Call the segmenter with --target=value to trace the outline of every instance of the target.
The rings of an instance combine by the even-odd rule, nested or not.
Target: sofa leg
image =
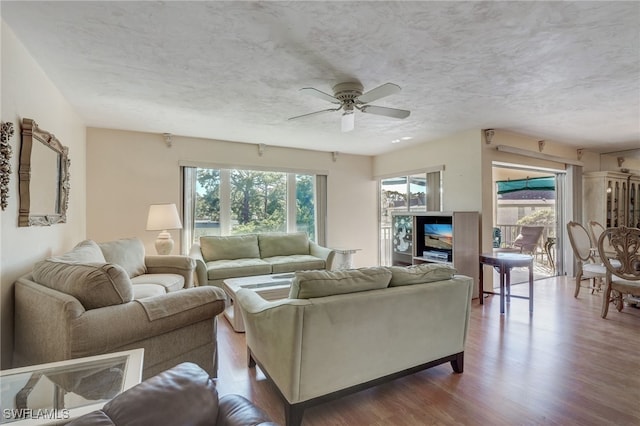
[[[256,362],[252,355],[250,348],[247,347],[247,354],[248,366],[249,368],[253,368],[256,366]]]
[[[451,361],[451,366],[455,373],[461,373],[463,372],[464,364],[464,352],[460,352],[462,353],[457,354],[455,359]]]
[[[285,403],[285,426],[301,426],[302,420],[304,413],[304,406],[297,404],[292,405],[292,404]]]

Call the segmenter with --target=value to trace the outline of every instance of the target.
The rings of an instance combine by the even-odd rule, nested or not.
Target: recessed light
[[[409,136],[404,136],[406,137],[402,137],[401,140],[409,140],[413,138]]]
[[[402,140],[398,139],[395,139],[390,142],[393,144],[395,144],[400,142]]]

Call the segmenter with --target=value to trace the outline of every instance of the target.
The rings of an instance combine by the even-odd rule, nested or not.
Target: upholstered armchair
[[[93,241],[84,241],[66,254],[38,262],[31,273],[19,279],[15,285],[15,328],[14,367],[37,364],[138,348],[145,348],[143,378],[150,377],[179,363],[187,361],[195,362],[215,377],[217,369],[216,316],[223,311],[226,297],[222,290],[214,287],[186,288],[181,287],[191,283],[194,265],[189,257],[169,259],[168,264],[163,264],[161,259],[153,258],[145,265],[145,256],[138,253],[137,261],[128,255],[119,260],[116,246],[127,245],[123,242],[110,246],[115,252],[108,253]],[[142,286],[143,291],[136,291],[137,286]],[[181,269],[186,276],[180,274]]]

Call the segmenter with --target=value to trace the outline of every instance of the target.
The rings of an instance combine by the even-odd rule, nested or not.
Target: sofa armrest
[[[169,273],[182,275],[184,278],[184,288],[188,288],[193,287],[194,279],[194,272],[196,265],[196,263],[194,259],[188,256],[174,255],[147,255],[145,258],[145,265],[149,274],[164,274]]]
[[[312,303],[307,299],[284,299],[273,301],[267,301],[250,289],[240,289],[236,295],[236,301],[242,307],[241,311],[244,322],[246,343],[251,353],[260,364],[264,367],[283,395],[291,403],[297,401],[299,397],[300,381],[300,370],[302,362],[304,311]]]
[[[195,273],[197,281],[197,285],[203,286],[208,284],[207,271],[206,263],[203,257],[200,246],[199,244],[193,244],[190,250],[189,256],[195,260],[196,267],[195,268]]]
[[[14,287],[15,291],[14,300],[14,340],[13,367],[70,359],[69,344],[71,338],[69,329],[66,325],[82,317],[86,311],[80,302],[72,296],[49,288],[34,282],[32,275],[29,274],[18,279]]]
[[[115,349],[141,341],[203,321],[212,320],[225,309],[225,296],[222,290],[212,287],[203,287],[187,289],[149,298],[159,300],[171,314],[151,320],[142,305],[136,301],[87,311],[79,318],[67,327],[73,328],[73,346],[71,354],[73,358],[92,354],[113,352]],[[181,305],[187,309],[180,310]]]
[[[326,270],[331,270],[333,266],[333,262],[335,255],[335,251],[329,248],[323,247],[312,241],[310,241],[310,255],[321,258],[325,260],[326,266]]]

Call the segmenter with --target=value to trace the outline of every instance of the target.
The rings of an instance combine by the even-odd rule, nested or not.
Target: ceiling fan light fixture
[[[341,121],[341,128],[343,132],[348,132],[353,130],[355,125],[355,110],[365,113],[400,119],[406,118],[410,115],[410,111],[393,108],[370,105],[369,103],[378,99],[397,93],[401,90],[398,85],[391,83],[386,83],[371,90],[363,93],[363,87],[361,83],[357,81],[353,81],[336,84],[333,88],[334,95],[332,95],[311,87],[302,88],[300,91],[307,94],[338,105],[337,107],[300,115],[288,118],[292,120],[327,112],[343,110]]]
[[[341,131],[344,132],[348,132],[353,130],[355,126],[355,115],[352,110],[350,111],[346,111],[342,114],[341,125]]]

